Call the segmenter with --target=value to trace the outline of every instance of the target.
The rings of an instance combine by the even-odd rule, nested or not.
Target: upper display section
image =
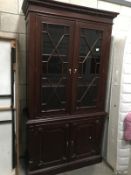
[[[106,87],[110,44],[113,18],[117,16],[118,13],[104,11],[71,4],[63,3],[51,0],[24,0],[23,9],[26,17],[27,35],[27,87],[28,111],[30,119],[39,118],[43,118],[52,116],[61,118],[61,115],[96,112],[104,111]]]
[[[64,11],[67,11],[73,13],[88,15],[95,16],[96,19],[96,21],[98,16],[105,19],[112,19],[107,21],[103,20],[102,21],[104,22],[111,23],[113,18],[117,16],[118,14],[118,13],[95,9],[82,6],[71,4],[60,2],[59,2],[52,0],[24,0],[24,2],[22,8],[24,13],[26,14],[30,11],[35,11],[41,13],[49,13],[47,12],[46,12],[46,8],[54,9],[57,10],[58,8],[59,12],[61,11],[63,12],[59,15],[68,16],[64,14]],[[44,11],[40,9],[33,8],[33,6],[39,6],[43,8],[44,7],[45,7],[45,11]],[[55,13],[54,10],[53,13]],[[72,15],[71,15],[72,17],[74,16]],[[77,17],[80,18],[80,17],[81,16]]]

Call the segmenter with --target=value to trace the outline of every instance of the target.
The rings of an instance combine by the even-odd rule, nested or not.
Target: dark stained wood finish
[[[91,23],[93,22],[88,21],[87,23],[81,22],[76,22],[76,28],[75,26],[76,32],[74,39],[75,37],[75,43],[74,47],[76,48],[74,51],[74,62],[73,69],[78,69],[79,54],[80,40],[80,29],[89,29],[101,31],[103,35],[101,51],[100,72],[100,76],[98,92],[97,101],[96,107],[91,109],[92,108],[87,108],[79,109],[77,111],[76,106],[76,97],[77,93],[73,93],[72,101],[73,105],[72,110],[74,112],[78,111],[76,112],[82,111],[81,112],[87,111],[85,112],[96,111],[94,110],[99,111],[97,110],[102,111],[100,110],[104,111],[105,94],[106,86],[106,82],[108,66],[109,56],[109,48],[111,37],[111,25],[106,24],[100,25],[99,23],[95,22]],[[73,80],[73,87],[72,92],[74,92],[76,91],[76,87],[77,81],[78,73],[77,71]]]
[[[35,58],[36,52],[36,42],[35,44],[34,39],[35,38],[31,37],[36,35],[35,24],[36,26],[36,16],[33,14],[29,14],[28,18],[27,27],[27,49],[28,47],[27,52],[27,65],[31,65],[29,66],[27,66],[27,95],[28,109],[32,109],[33,110],[28,110],[29,117],[30,116],[36,116],[36,112],[37,108],[32,108],[32,106],[36,106],[36,87],[35,87],[36,85],[34,79],[36,79],[35,61],[36,57]],[[34,26],[32,29],[32,25]]]
[[[32,33],[32,34],[37,36],[36,42],[34,42],[34,38],[32,37],[29,41],[31,47],[29,47],[29,52],[33,55],[29,55],[28,64],[32,66],[29,66],[28,75],[30,81],[28,82],[29,86],[28,90],[29,94],[29,118],[41,118],[42,116],[47,117],[48,117],[53,113],[54,116],[56,116],[54,114],[71,113],[80,113],[81,110],[82,113],[89,112],[94,112],[103,111],[104,109],[105,96],[106,84],[107,70],[109,50],[110,39],[111,25],[107,25],[103,24],[101,27],[98,22],[90,22],[86,23],[78,22],[71,22],[73,21],[59,19],[55,17],[42,17],[38,15],[32,15],[34,14],[30,15],[30,22],[32,21],[33,25],[37,27],[37,31],[35,31],[37,33]],[[72,72],[71,76],[70,76],[68,71],[68,75],[67,91],[67,100],[66,109],[63,111],[59,110],[55,111],[41,112],[41,86],[39,85],[42,85],[41,78],[41,52],[42,44],[41,46],[42,41],[41,36],[42,23],[53,24],[69,26],[70,30],[69,57],[69,64],[68,69],[71,68],[72,70],[77,69],[78,69],[78,59],[79,43],[80,39],[79,35],[80,31],[81,28],[94,29],[99,30],[103,32],[103,36],[101,52],[101,59],[100,76],[99,87],[97,100],[97,104],[95,108],[84,108],[79,111],[79,110],[76,110],[76,98],[77,92],[76,93],[77,78],[78,74],[73,74]],[[30,49],[33,49],[33,52],[30,52]],[[30,31],[30,33],[33,32],[33,31]]]
[[[28,169],[28,175],[41,175],[54,174],[99,162],[102,160],[101,153],[102,145],[102,138],[104,127],[104,121],[107,114],[104,110],[105,101],[106,83],[108,68],[108,64],[110,47],[112,24],[113,18],[117,16],[118,13],[111,12],[79,6],[58,2],[51,0],[25,0],[23,6],[23,10],[26,16],[27,32],[27,92],[28,114],[28,120],[26,124],[27,130]],[[67,71],[66,98],[67,102],[64,109],[42,111],[42,92],[41,88],[43,84],[42,76],[42,44],[45,42],[42,36],[42,27],[43,23],[64,26],[68,26],[69,30],[68,68],[73,72]],[[98,86],[98,92],[96,100],[96,104],[94,107],[86,106],[78,109],[76,100],[77,96],[78,72],[73,73],[75,69],[78,69],[80,41],[80,30],[83,29],[97,30],[102,32],[101,50],[100,59],[100,78]],[[64,84],[58,84],[61,86]]]
[[[97,21],[98,20],[99,22],[102,21],[106,23],[112,23],[112,19],[118,15],[118,13],[101,10],[90,8],[86,8],[88,7],[81,6],[65,3],[55,1],[51,0],[25,0],[22,7],[25,14],[26,14],[31,11],[31,12],[35,11],[33,12],[45,13],[54,15],[54,14],[62,16],[65,16],[79,18],[87,19],[87,18],[93,21]],[[50,11],[48,9],[49,7]],[[75,16],[73,15],[74,13],[75,15]],[[67,14],[68,11],[68,16]],[[60,13],[61,12],[63,13]],[[82,16],[83,15],[85,16]],[[83,18],[84,17],[86,18]]]
[[[42,46],[41,33],[42,24],[49,24],[61,26],[69,27],[69,39],[68,60],[69,64],[68,67],[68,71],[71,67],[72,69],[73,61],[73,47],[72,49],[73,44],[73,40],[74,26],[75,22],[70,20],[61,19],[57,18],[55,18],[51,16],[48,17],[43,15],[44,16],[37,16],[38,20],[37,19],[38,25],[38,30],[37,28],[38,35],[37,35],[39,39],[37,40],[38,42],[38,53],[37,55],[39,56],[36,61],[38,64],[42,63],[41,62],[41,55],[42,51],[41,50]],[[69,73],[69,70],[67,73],[67,77],[66,94],[66,100],[67,102],[64,110],[59,109],[55,111],[54,110],[47,112],[42,112],[40,107],[39,108],[39,112],[40,116],[43,115],[48,115],[56,113],[56,114],[61,113],[59,114],[66,113],[70,113],[71,109],[70,103],[72,98],[72,92],[71,94],[72,84],[72,78]],[[41,73],[38,73],[37,84],[37,89],[41,87],[38,85],[42,84],[40,80],[41,76],[40,78]],[[39,89],[39,95],[38,93],[37,97],[39,103],[38,106],[40,106],[41,97],[41,89]],[[41,66],[39,65],[39,69]]]
[[[96,155],[100,155],[101,151],[101,146],[103,126],[103,122],[104,122],[103,118],[99,119],[99,118],[97,119],[91,119],[79,120],[74,122],[71,127],[71,159],[75,160],[76,159],[80,159],[93,156]]]
[[[51,121],[47,123],[45,122],[37,123],[33,123],[28,126],[28,140],[29,160],[30,174],[36,174],[42,171],[45,174],[50,173],[59,172],[65,170],[71,169],[74,167],[80,167],[85,164],[86,166],[92,162],[99,162],[101,159],[101,148],[103,128],[104,120],[105,116],[94,116],[94,118],[90,117],[86,117],[82,119],[79,118],[71,120],[70,119],[63,121],[55,121],[57,122]]]
[[[97,112],[95,113],[88,113],[84,114],[86,113],[83,114],[83,113],[71,115],[67,114],[69,115],[62,115],[62,121],[68,122],[69,121],[74,121],[74,119],[80,120],[79,119],[95,118],[95,119],[99,117],[100,116],[104,118],[109,114],[105,112]],[[46,123],[48,124],[49,121],[49,123],[51,122],[55,122],[59,121],[57,122],[61,121],[61,119],[58,114],[58,116],[55,115],[55,117],[51,115],[50,117],[46,118],[42,118],[38,120],[39,119],[35,119],[29,120],[27,121],[27,125],[31,125],[35,124]]]
[[[46,174],[54,175],[54,174],[56,175],[58,173],[71,170],[80,168],[84,166],[91,165],[91,164],[98,163],[102,161],[102,157],[98,155],[99,156],[94,156],[83,159],[76,160],[74,161],[70,161],[66,163],[56,166],[54,166],[50,167],[37,170],[33,171],[29,171],[28,174],[31,175],[48,175]]]
[[[63,123],[57,123],[54,125],[55,124],[43,125],[29,126],[28,130],[29,136],[28,135],[29,141],[29,164],[30,170],[32,170],[41,169],[50,166],[50,167],[56,165],[66,162],[67,162],[68,158],[68,146],[69,128],[69,124]],[[33,146],[31,145],[35,145],[35,147]]]

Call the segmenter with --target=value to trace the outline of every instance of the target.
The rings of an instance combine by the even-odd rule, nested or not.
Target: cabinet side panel
[[[31,14],[29,14],[27,22],[27,94],[28,110],[28,118],[33,118],[31,117],[35,116],[36,112],[36,106],[35,108],[36,104],[35,105],[36,101],[35,102],[36,95],[36,91],[35,93],[36,89],[35,87],[36,85],[36,76],[37,72],[36,74],[35,61],[35,55],[36,49],[35,51],[36,45],[35,38],[36,26],[35,28],[36,23],[36,19],[35,15]]]

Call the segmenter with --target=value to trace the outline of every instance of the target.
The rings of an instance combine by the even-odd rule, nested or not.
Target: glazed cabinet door
[[[103,119],[87,119],[89,120],[77,121],[72,124],[71,135],[71,159],[77,159],[88,158],[94,155],[100,155],[101,151],[102,136],[103,126]]]
[[[108,64],[110,37],[111,28],[102,24],[91,22],[84,23],[80,22],[76,23],[76,35],[77,40],[76,45],[75,44],[76,50],[74,64],[74,93],[75,91],[74,98],[74,111],[93,111],[93,112],[97,111],[104,110],[105,89],[106,85],[107,66]]]
[[[69,134],[69,125],[67,124],[59,123],[61,124],[56,124],[42,125],[30,126],[28,129],[28,137],[29,163],[30,170],[35,170],[48,167],[53,166],[64,163],[65,162],[68,160],[68,148],[69,144],[68,140]]]
[[[102,111],[104,110],[106,79],[107,75],[107,71],[109,52],[111,26],[93,22],[81,22],[66,20],[66,19],[49,16],[38,16],[40,15],[31,18],[36,18],[30,23],[36,25],[33,31],[32,35],[36,35],[36,41],[34,42],[33,37],[29,40],[32,47],[31,53],[29,55],[29,89],[29,118],[37,118],[46,117],[50,115],[55,116],[58,114],[63,114],[78,113],[82,111],[87,112],[92,110],[93,112]]]
[[[53,17],[47,17],[41,16],[43,17],[38,17],[38,25],[39,29],[38,38],[38,46],[37,50],[38,52],[39,58],[37,62],[39,68],[38,73],[37,95],[36,97],[38,101],[38,106],[40,115],[44,114],[44,116],[51,114],[65,113],[69,113],[70,109],[70,105],[69,103],[71,100],[71,69],[72,65],[73,47],[73,30],[74,22],[71,21]]]

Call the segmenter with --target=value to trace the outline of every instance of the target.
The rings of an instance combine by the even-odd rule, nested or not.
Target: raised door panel
[[[30,170],[34,170],[43,168],[56,165],[61,164],[67,161],[68,159],[68,124],[50,124],[41,126],[43,125],[33,127],[29,127],[28,134],[29,138],[28,139],[28,144],[29,158],[29,162]]]
[[[101,151],[102,134],[103,128],[103,119],[90,119],[88,120],[79,121],[74,123],[73,122],[71,133],[71,159],[79,159],[86,158],[90,157],[94,155],[100,155]]]
[[[110,33],[110,29],[109,25],[108,27],[103,24],[91,22],[83,23],[79,22],[77,23],[76,24],[76,36],[77,36],[76,49],[74,64],[74,107],[73,111],[95,111],[104,110],[105,89],[106,81],[107,67],[109,55],[108,56],[109,51]]]
[[[39,34],[38,41],[38,46],[37,51],[38,51],[37,55],[39,55],[39,60],[37,57],[37,60],[36,65],[39,69],[37,73],[37,96],[38,106],[37,106],[40,116],[44,115],[45,116],[49,114],[67,113],[70,111],[70,107],[69,103],[71,100],[71,79],[70,70],[72,66],[73,44],[73,38],[74,22],[66,20],[53,17],[47,17],[41,16],[43,17],[38,17],[38,27],[39,31],[38,36]]]

